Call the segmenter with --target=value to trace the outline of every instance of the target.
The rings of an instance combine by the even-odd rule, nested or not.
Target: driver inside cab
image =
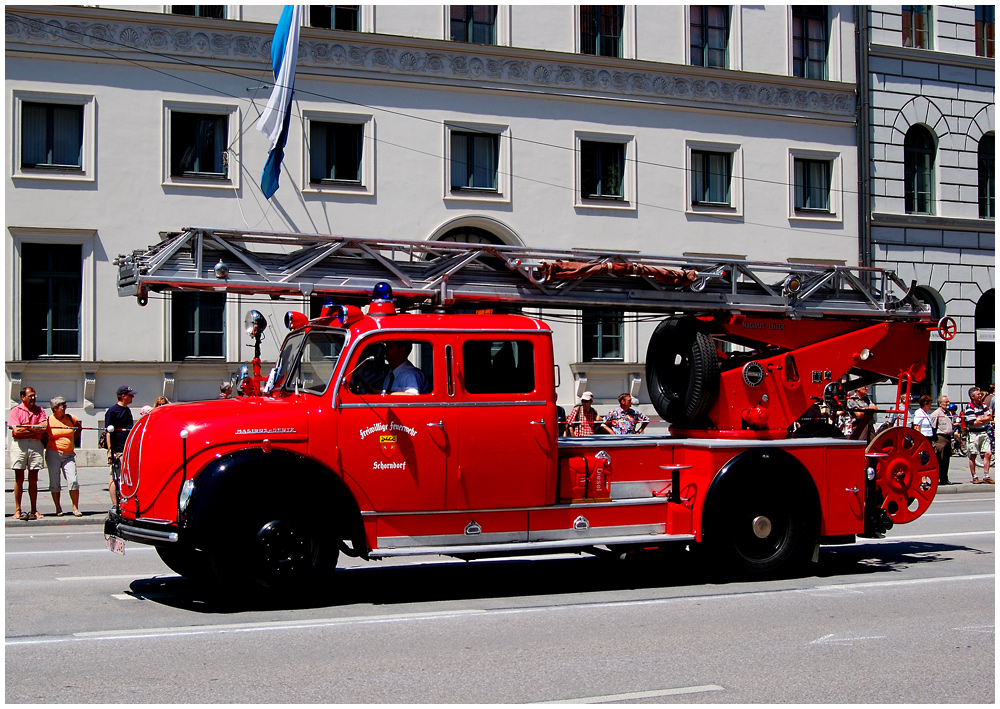
[[[384,378],[381,391],[382,395],[393,394],[404,394],[415,395],[427,392],[427,385],[424,373],[410,362],[408,358],[412,350],[412,343],[405,341],[390,341],[385,343],[385,357],[389,367],[389,371]]]

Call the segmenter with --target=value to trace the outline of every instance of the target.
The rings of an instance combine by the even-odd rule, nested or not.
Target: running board
[[[373,549],[367,556],[372,559],[420,555],[471,556],[507,552],[514,554],[528,554],[543,550],[583,549],[600,545],[645,544],[660,544],[668,542],[695,541],[695,535],[681,535],[650,534],[646,535],[612,536],[601,538],[585,538],[530,542],[455,545],[431,547],[410,547],[387,549]]]

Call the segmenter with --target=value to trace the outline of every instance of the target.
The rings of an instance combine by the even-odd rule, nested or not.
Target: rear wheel
[[[739,573],[755,576],[770,576],[797,571],[810,560],[818,538],[818,525],[815,516],[802,497],[795,496],[777,486],[744,480],[721,491],[725,496],[705,526],[710,549],[727,565]]]

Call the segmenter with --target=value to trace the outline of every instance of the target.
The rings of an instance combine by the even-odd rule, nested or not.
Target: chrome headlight
[[[185,512],[194,494],[195,484],[193,479],[189,479],[183,483],[178,500],[178,506],[181,513]]]

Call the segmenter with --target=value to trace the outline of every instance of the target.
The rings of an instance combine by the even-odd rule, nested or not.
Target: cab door
[[[371,381],[367,387],[358,376],[353,387],[349,381],[340,389],[338,407],[338,442],[341,472],[362,489],[375,511],[386,512],[443,510],[445,506],[445,490],[451,445],[444,414],[443,348],[423,334],[419,340],[402,333],[393,333],[365,340],[365,346],[355,349],[344,372],[364,374]],[[373,367],[362,363],[381,352],[377,345],[384,345],[390,340],[405,340],[413,343],[413,353],[408,359],[424,373],[427,384],[425,391],[417,394],[383,394],[380,390],[381,375],[372,376]]]
[[[490,509],[532,507],[550,504],[554,499],[557,461],[556,444],[558,425],[555,406],[550,342],[527,334],[470,334],[459,338],[456,355],[458,371],[457,409],[460,413],[456,422],[458,445],[457,464],[449,481],[448,503],[451,509]]]

